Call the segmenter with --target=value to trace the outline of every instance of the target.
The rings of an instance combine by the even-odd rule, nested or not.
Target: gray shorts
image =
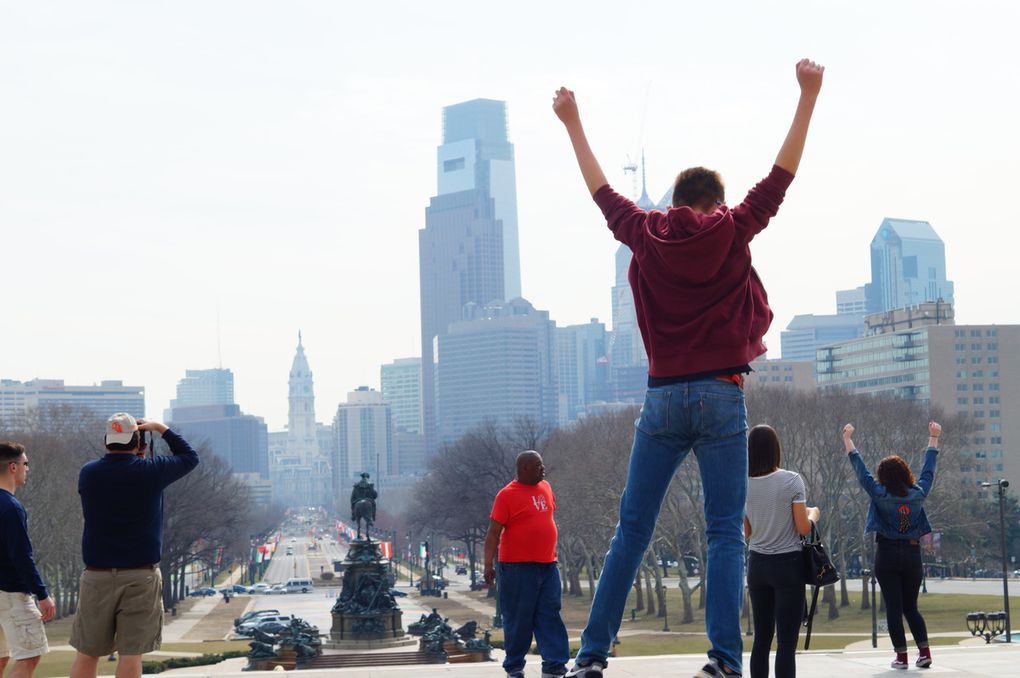
[[[0,626],[7,641],[0,656],[9,656],[16,661],[40,656],[48,652],[48,644],[40,612],[31,594],[16,592],[0,591]]]

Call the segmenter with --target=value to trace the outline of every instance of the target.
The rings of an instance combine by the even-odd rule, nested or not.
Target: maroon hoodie
[[[750,190],[743,202],[732,210],[723,205],[707,216],[685,207],[646,212],[605,185],[593,195],[616,239],[628,246],[633,254],[628,277],[635,301],[637,318],[649,361],[649,374],[653,377],[674,377],[745,365],[767,351],[762,340],[773,318],[764,287],[751,264],[750,241],[776,214],[794,175],[775,165],[767,177]]]

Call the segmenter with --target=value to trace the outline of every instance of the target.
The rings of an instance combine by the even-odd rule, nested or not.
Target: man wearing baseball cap
[[[105,439],[107,455],[85,465],[80,472],[78,490],[81,497],[84,517],[82,548],[85,570],[81,577],[78,609],[73,622],[70,643],[78,652],[71,668],[71,678],[95,678],[99,660],[117,649],[119,660],[116,672],[118,678],[130,678],[142,675],[141,655],[160,648],[163,617],[161,573],[158,566],[162,547],[163,489],[195,468],[199,462],[196,452],[186,441],[161,423],[135,419],[127,413],[116,413],[107,420]],[[141,453],[146,449],[145,432],[159,432],[173,454],[146,458]]]

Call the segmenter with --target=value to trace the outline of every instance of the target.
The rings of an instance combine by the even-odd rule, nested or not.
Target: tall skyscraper
[[[23,382],[3,378],[0,382],[0,424],[15,428],[30,411],[50,406],[66,407],[75,412],[92,415],[103,420],[115,412],[126,412],[137,418],[145,415],[144,386],[126,386],[120,380],[104,380],[97,385],[81,386],[65,385],[63,380],[51,379],[35,379]]]
[[[465,304],[481,305],[520,296],[520,282],[513,149],[507,138],[505,103],[497,101],[475,100],[444,108],[444,136],[437,157],[437,192],[426,211],[426,227],[419,232],[423,414],[427,450],[435,451],[437,442],[435,363],[437,344],[451,323],[461,320]]]
[[[236,404],[216,404],[171,408],[172,417],[167,423],[194,444],[207,443],[213,453],[224,461],[234,473],[256,474],[262,479],[269,479],[268,431],[262,418],[244,414]]]
[[[397,358],[393,363],[382,365],[380,371],[381,393],[383,400],[390,404],[394,429],[419,434],[424,433],[422,399],[422,381],[421,358]]]
[[[588,404],[598,401],[607,401],[611,399],[608,381],[609,374],[607,358],[608,336],[604,324],[593,317],[589,323],[556,328],[559,401],[559,423],[564,424],[575,420]]]
[[[443,111],[443,144],[439,147],[437,156],[438,196],[473,190],[483,190],[492,198],[494,205],[494,218],[501,222],[503,249],[503,283],[505,299],[512,299],[521,296],[520,263],[517,215],[514,148],[508,139],[508,127],[505,101],[477,99],[445,107]]]
[[[840,290],[836,292],[837,314],[845,314],[849,313],[861,315],[867,312],[866,289],[863,285],[856,288],[847,290]]]
[[[465,320],[452,324],[447,333],[439,337],[438,386],[437,392],[441,442],[452,442],[488,419],[500,425],[511,425],[516,419],[527,418],[539,425],[556,426],[558,416],[558,398],[555,325],[546,311],[538,311],[526,300],[520,298],[504,303],[497,302],[483,307],[468,307]]]
[[[814,362],[816,350],[822,346],[863,336],[865,332],[863,313],[841,313],[833,315],[800,314],[794,317],[785,330],[781,332],[781,356],[784,361],[805,361]]]
[[[179,381],[176,388],[176,399],[170,400],[170,407],[164,414],[164,420],[173,420],[172,410],[176,408],[216,405],[227,405],[234,404],[234,377],[231,370],[220,368],[198,370],[186,370],[185,378]]]
[[[348,496],[350,488],[362,472],[369,472],[377,483],[383,477],[395,475],[397,470],[393,444],[393,435],[390,404],[384,401],[381,393],[363,386],[348,394],[347,402],[339,404],[334,420],[333,429],[336,440],[336,456],[333,460],[333,495],[338,498]]]
[[[928,222],[885,218],[871,244],[871,265],[872,281],[865,286],[868,313],[874,313],[940,300],[953,304],[953,283],[946,279],[945,245]]]

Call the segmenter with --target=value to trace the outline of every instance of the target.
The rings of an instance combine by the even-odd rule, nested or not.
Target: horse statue
[[[362,520],[365,524],[365,534],[370,540],[369,533],[375,519],[377,493],[374,484],[370,482],[368,473],[361,473],[361,480],[355,484],[351,494],[351,503],[352,519],[357,525],[357,540],[362,539]]]

